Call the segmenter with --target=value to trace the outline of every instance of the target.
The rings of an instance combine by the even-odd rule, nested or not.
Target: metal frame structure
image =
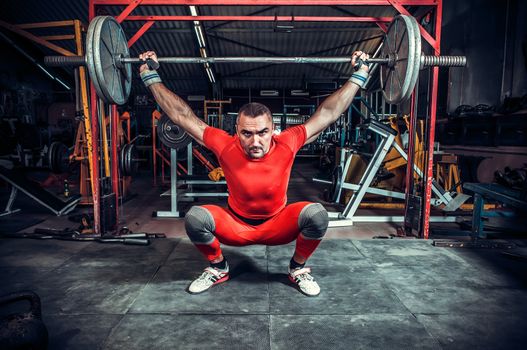
[[[16,208],[18,209],[12,209],[12,206],[16,198],[16,197],[18,190],[15,186],[11,185],[11,189],[9,198],[5,208],[3,212],[0,213],[0,217],[3,216],[9,215],[13,213],[19,212],[22,209]]]
[[[259,21],[290,22],[294,21],[355,22],[373,22],[386,32],[386,24],[393,18],[387,17],[333,17],[253,16],[131,16],[132,12],[140,5],[159,6],[180,5],[205,6],[333,6],[341,5],[346,6],[354,5],[367,6],[392,6],[401,14],[412,16],[404,6],[426,6],[426,12],[422,14],[434,16],[435,23],[434,34],[430,34],[419,24],[419,29],[422,37],[433,48],[433,55],[438,56],[440,52],[440,47],[442,16],[442,0],[297,0],[293,2],[286,0],[89,0],[89,18],[90,22],[95,16],[96,8],[104,6],[124,6],[124,10],[116,17],[119,24],[125,20],[136,21],[144,21],[143,26],[128,40],[128,47],[132,46],[156,21]],[[433,173],[433,156],[437,102],[438,79],[439,67],[433,67],[430,85],[431,93],[429,115],[429,129],[427,166],[425,170],[425,177],[423,221],[422,229],[418,236],[428,239],[430,214],[430,207]],[[97,143],[98,132],[97,107],[95,89],[92,84],[91,89],[92,128],[93,134],[93,158],[97,159],[98,150]],[[94,222],[96,231],[100,226],[100,212],[99,192],[97,187],[94,196]],[[99,183],[99,171],[97,162],[93,162],[93,183]],[[411,179],[412,170],[411,161],[407,164],[407,179]],[[112,154],[116,154],[116,145],[112,142]],[[416,118],[414,109],[410,118]],[[408,153],[413,155],[413,148]]]
[[[353,155],[351,150],[348,149],[341,153],[345,159],[340,184],[337,185],[335,202],[339,202],[343,189],[353,190],[353,194],[342,212],[328,212],[330,219],[339,219],[330,221],[329,227],[339,227],[353,225],[354,222],[403,222],[403,216],[357,216],[355,215],[366,193],[401,199],[405,199],[405,194],[394,191],[370,187],[382,163],[392,147],[398,152],[403,159],[407,160],[408,157],[406,153],[395,141],[397,132],[392,128],[374,120],[371,120],[366,124],[361,127],[375,133],[379,136],[380,141],[360,180],[355,184],[346,182],[346,177],[349,171]],[[438,206],[444,203],[443,211],[452,211],[459,208],[470,196],[459,193],[454,197],[446,191],[434,180],[432,183],[432,189],[437,198],[431,198],[431,205]],[[430,217],[431,222],[455,222],[455,216]],[[414,162],[413,167],[413,172],[419,177],[424,176],[421,170]],[[334,184],[330,181],[313,178],[313,181],[321,183]]]
[[[161,196],[170,196],[171,202],[171,206],[169,211],[155,211],[155,217],[163,217],[178,218],[182,216],[178,208],[178,201],[182,200],[177,197],[192,199],[199,197],[228,197],[228,192],[192,192],[192,185],[226,185],[226,180],[215,181],[203,179],[178,179],[178,173],[177,168],[179,164],[177,160],[177,150],[172,148],[170,150],[170,170],[171,174],[170,181],[170,189],[161,194]],[[193,162],[192,158],[194,151],[192,143],[187,144],[187,162],[188,176],[192,176]],[[189,191],[178,193],[178,185],[189,185]]]

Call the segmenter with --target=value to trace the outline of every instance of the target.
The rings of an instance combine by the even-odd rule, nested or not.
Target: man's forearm
[[[149,87],[156,101],[165,113],[167,113],[177,124],[177,120],[173,119],[186,118],[191,118],[193,114],[192,110],[184,100],[168,89],[165,85],[161,83],[156,83],[158,84],[153,84]]]
[[[332,120],[337,120],[342,113],[347,109],[352,102],[356,94],[359,89],[359,86],[349,81],[347,81],[341,88],[336,91],[323,101],[319,107],[319,110],[325,115],[329,115]]]

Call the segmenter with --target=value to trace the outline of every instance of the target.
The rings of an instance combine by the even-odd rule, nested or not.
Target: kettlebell
[[[0,307],[4,305],[13,303],[25,300],[29,301],[30,307],[28,312],[16,314],[11,314],[7,316],[0,321],[0,349],[4,349],[8,350],[15,349],[47,349],[48,341],[48,332],[46,327],[42,321],[41,304],[39,296],[35,293],[31,291],[20,291],[0,297]]]

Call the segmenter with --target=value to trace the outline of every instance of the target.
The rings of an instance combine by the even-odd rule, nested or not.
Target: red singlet
[[[224,172],[229,192],[228,203],[231,209],[241,216],[251,219],[265,219],[273,216],[280,212],[285,206],[287,201],[287,189],[293,162],[296,154],[306,141],[306,131],[303,125],[287,128],[280,135],[273,135],[269,151],[264,157],[257,159],[252,159],[244,152],[237,135],[232,136],[220,129],[207,127],[204,132],[204,143],[216,156]]]

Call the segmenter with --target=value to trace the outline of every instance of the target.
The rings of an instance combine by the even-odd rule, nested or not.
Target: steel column
[[[211,16],[187,16],[183,15],[177,16],[167,16],[145,15],[142,16],[136,15],[126,17],[125,20],[134,21],[151,21],[149,20],[160,21],[245,21],[249,22],[253,21],[276,22],[355,22],[364,22],[387,23],[391,22],[393,18],[391,17],[357,17],[335,16]]]
[[[433,159],[435,135],[435,130],[437,107],[438,77],[439,71],[439,67],[434,67],[432,77],[430,115],[430,126],[428,148],[428,161],[427,170],[425,173],[426,179],[424,200],[425,198],[425,203],[423,219],[423,238],[428,240],[429,234],[430,206],[431,192],[433,176]],[[434,54],[439,57],[440,51],[439,45],[441,36],[442,6],[442,2],[440,0],[436,9],[435,32],[435,36],[437,45],[434,49]]]
[[[118,123],[120,123],[119,115],[117,109],[117,105],[112,105],[110,113],[111,121],[110,119],[111,137],[111,167],[112,189],[115,194],[116,226],[119,224],[119,174],[118,167],[119,163],[118,148],[118,143],[119,139],[118,134]],[[122,193],[124,196],[124,178],[123,181],[123,189]]]
[[[94,85],[90,82],[90,95],[91,121],[92,143],[92,148],[91,152],[93,161],[90,173],[90,178],[94,185],[92,194],[94,211],[94,234],[101,234],[100,209],[100,178],[99,173],[100,169],[99,164],[99,136],[98,109],[97,97]]]
[[[94,84],[90,82],[90,98],[91,120],[91,125],[92,147],[91,151],[92,163],[92,167],[90,170],[90,179],[93,184],[92,198],[93,198],[94,219],[93,228],[95,234],[101,234],[100,209],[100,188],[99,165],[99,148],[98,144],[99,136],[99,126],[97,108],[97,97]],[[95,15],[95,5],[90,0],[89,7],[89,20],[91,21]]]

